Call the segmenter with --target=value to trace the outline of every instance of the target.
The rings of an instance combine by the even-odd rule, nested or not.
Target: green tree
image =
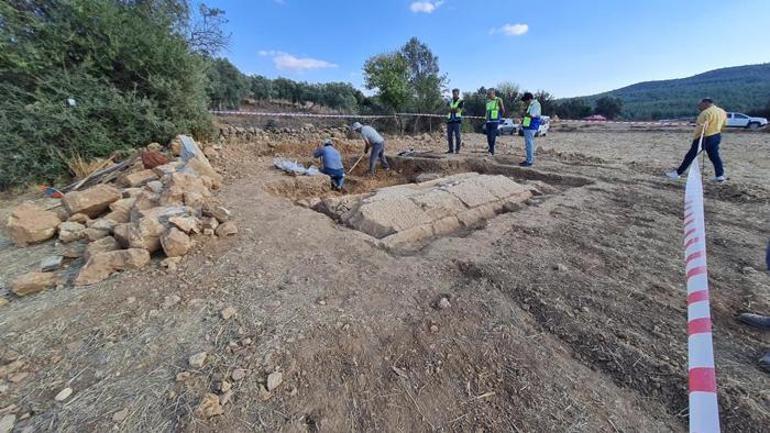
[[[0,3],[0,155],[0,189],[35,180],[53,181],[66,172],[65,158],[77,154],[86,157],[103,157],[117,150],[146,144],[151,141],[167,141],[175,134],[185,131],[200,135],[211,131],[211,120],[206,110],[206,66],[203,57],[196,53],[180,29],[185,19],[186,2],[169,0],[120,1],[116,0],[5,0]]]
[[[251,95],[254,99],[261,100],[269,100],[274,98],[274,93],[272,80],[260,75],[254,75],[250,77],[250,87]]]
[[[412,98],[414,109],[418,112],[432,113],[445,105],[442,97],[442,93],[446,86],[446,77],[440,74],[438,59],[426,44],[413,37],[401,49],[401,53],[409,67],[409,82],[413,93]]]
[[[614,119],[621,113],[623,105],[622,101],[618,98],[611,97],[605,96],[597,99],[595,106],[594,112],[603,116],[609,119]]]
[[[386,109],[392,112],[403,110],[410,101],[412,90],[410,84],[409,66],[407,61],[401,53],[397,52],[376,55],[367,60],[364,66],[364,75],[365,85],[368,89],[372,90],[376,89],[378,93],[377,97]]]
[[[559,102],[556,108],[556,114],[563,119],[580,119],[590,115],[592,111],[591,107],[583,98],[571,98]]]
[[[207,90],[211,108],[222,109],[239,109],[242,100],[249,92],[249,81],[229,60],[222,58],[211,60],[208,71],[209,84]]]

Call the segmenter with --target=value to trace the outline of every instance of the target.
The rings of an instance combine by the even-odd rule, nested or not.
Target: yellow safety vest
[[[448,113],[447,119],[450,121],[455,120],[462,120],[462,113],[463,109],[459,107],[463,100],[460,98],[456,101],[450,99],[450,109],[457,109],[456,114],[451,111]]]
[[[487,101],[486,106],[486,115],[487,121],[500,121],[500,101],[501,101],[499,97],[495,97],[495,99]]]

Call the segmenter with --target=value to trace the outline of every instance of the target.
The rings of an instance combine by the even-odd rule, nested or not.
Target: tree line
[[[67,161],[77,157],[88,159],[118,155],[154,141],[165,142],[180,132],[205,138],[214,131],[209,109],[239,109],[244,101],[285,100],[305,107],[310,103],[341,112],[375,114],[402,112],[446,113],[449,78],[440,70],[439,59],[425,43],[413,37],[397,49],[372,56],[363,63],[364,86],[373,93],[368,96],[348,82],[313,83],[245,74],[217,53],[228,44],[229,35],[224,32],[225,11],[200,4],[194,8],[188,0],[5,0],[0,3],[0,153],[0,190],[34,181],[55,182],[68,173]],[[533,92],[542,104],[544,114],[576,119],[596,112],[612,119],[623,110],[620,100],[609,97],[590,102],[583,99],[556,100],[547,91]],[[515,84],[507,82],[497,85],[498,95],[504,99],[510,117],[519,115],[524,108],[520,100],[523,91]],[[464,92],[466,114],[480,116],[485,115],[485,88]],[[431,128],[441,120],[414,118],[402,119],[401,130],[416,132]]]

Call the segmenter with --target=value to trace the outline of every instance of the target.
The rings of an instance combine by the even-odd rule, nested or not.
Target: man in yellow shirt
[[[697,125],[693,135],[693,141],[690,149],[685,156],[683,161],[677,170],[665,173],[669,178],[678,179],[689,167],[692,162],[697,156],[701,150],[705,150],[715,169],[715,177],[711,179],[718,182],[724,182],[726,179],[724,172],[723,164],[719,154],[719,145],[721,141],[721,132],[725,126],[727,117],[726,112],[722,109],[714,104],[712,99],[707,98],[703,98],[697,106],[700,112],[696,122]],[[699,145],[701,133],[704,135],[702,149],[699,149]]]

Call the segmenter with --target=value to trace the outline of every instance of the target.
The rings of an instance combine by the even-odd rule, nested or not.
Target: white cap
[[[354,122],[351,127],[351,128],[353,131],[357,131],[361,129],[362,128],[362,124],[358,122]]]

